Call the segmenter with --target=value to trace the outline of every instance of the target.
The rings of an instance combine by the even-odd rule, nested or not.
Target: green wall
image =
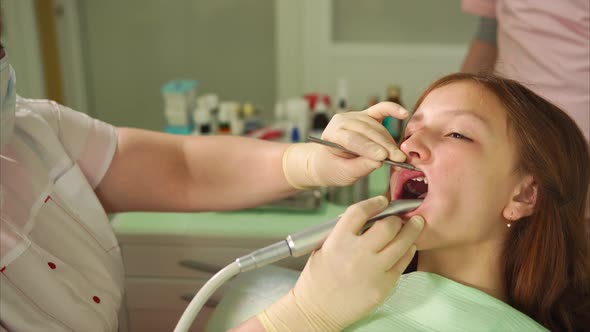
[[[201,82],[199,93],[217,92],[223,100],[250,101],[267,109],[273,107],[275,96],[275,71],[274,0],[217,0],[213,1],[183,0],[166,1],[160,0],[82,0],[80,4],[82,37],[84,48],[90,114],[112,124],[160,130],[164,126],[163,107],[159,86],[171,78],[195,78]]]
[[[414,0],[410,1],[398,0],[370,0],[366,1],[352,0],[333,0],[333,39],[339,42],[370,43],[396,43],[413,44],[417,43],[450,44],[460,44],[470,40],[474,34],[477,22],[477,18],[462,11],[460,0]]]

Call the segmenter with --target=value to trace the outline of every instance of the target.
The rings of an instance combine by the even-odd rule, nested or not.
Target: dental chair
[[[222,299],[217,306],[207,325],[206,332],[224,332],[254,316],[275,302],[290,290],[294,286],[297,279],[299,277],[300,271],[293,270],[272,265],[240,274],[229,282],[225,291]]]

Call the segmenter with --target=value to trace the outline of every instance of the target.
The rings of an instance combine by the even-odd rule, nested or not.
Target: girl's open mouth
[[[395,178],[391,183],[392,196],[392,200],[403,199],[423,199],[427,196],[428,190],[428,179],[423,172],[417,171],[403,170],[394,174]]]

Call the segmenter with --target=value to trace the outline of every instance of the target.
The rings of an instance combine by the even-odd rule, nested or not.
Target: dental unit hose
[[[173,332],[184,332],[188,331],[198,313],[209,298],[219,287],[239,273],[262,267],[278,261],[290,256],[295,257],[299,257],[308,254],[321,247],[323,243],[340,218],[340,217],[287,236],[286,239],[263,248],[256,250],[249,254],[238,258],[218,272],[201,288],[191,301],[183,313]],[[423,199],[403,199],[390,202],[387,208],[377,215],[367,220],[361,232],[365,232],[375,222],[386,217],[414,210],[422,203]]]

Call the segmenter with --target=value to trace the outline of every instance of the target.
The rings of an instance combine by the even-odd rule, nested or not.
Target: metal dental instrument
[[[337,217],[331,220],[303,230],[289,235],[284,240],[257,250],[249,254],[236,259],[241,272],[267,265],[289,256],[298,257],[309,253],[321,247],[323,243],[341,217]],[[391,201],[387,208],[377,215],[367,220],[361,231],[362,234],[377,221],[386,217],[414,210],[423,202],[423,199],[400,199]]]
[[[320,144],[334,148],[338,149],[345,152],[356,156],[360,156],[358,153],[351,151],[336,143],[310,136],[307,139],[311,142]],[[401,162],[397,162],[387,159],[386,159],[381,162],[383,162],[390,165],[407,169],[412,170],[419,171],[421,170],[414,166],[410,164]]]
[[[187,332],[199,312],[209,298],[219,287],[239,273],[258,268],[275,262],[290,256],[297,257],[310,253],[314,250],[320,248],[325,240],[340,218],[340,217],[331,220],[287,236],[285,240],[280,241],[241,257],[232,262],[217,273],[197,292],[183,313],[173,332]],[[392,201],[386,209],[377,215],[367,220],[360,233],[362,233],[372,226],[374,222],[389,216],[404,213],[415,209],[422,203],[423,199],[403,199]]]
[[[332,220],[296,233],[289,235],[286,240],[290,248],[291,256],[298,257],[310,253],[314,250],[320,248],[323,243],[340,218],[340,216]],[[414,210],[424,201],[421,199],[405,199],[399,200],[391,201],[387,208],[377,215],[367,220],[361,231],[362,234],[367,230],[377,221],[386,217]]]

